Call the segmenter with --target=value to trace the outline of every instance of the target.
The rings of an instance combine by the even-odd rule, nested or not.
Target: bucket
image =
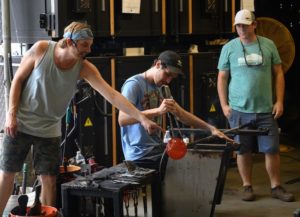
[[[30,216],[33,217],[57,217],[58,213],[57,209],[54,207],[50,206],[46,206],[42,205],[41,210],[42,215],[38,216]],[[10,217],[27,217],[25,216],[14,215],[10,213]],[[30,207],[27,207],[27,213],[30,209]]]
[[[11,195],[9,199],[3,212],[3,213],[2,217],[8,217],[10,212],[14,207],[18,206],[18,197],[21,195]],[[29,199],[27,204],[28,206],[32,206],[34,202],[35,198],[35,191],[31,192],[32,190],[32,188],[31,187],[27,187],[26,190],[27,193],[28,191],[27,195]]]

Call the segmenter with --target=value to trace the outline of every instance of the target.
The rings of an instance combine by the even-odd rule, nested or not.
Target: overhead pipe
[[[5,107],[6,111],[8,111],[9,99],[9,95],[12,77],[12,69],[11,42],[11,38],[10,17],[10,1],[8,0],[1,0],[2,12],[2,29],[3,49],[3,58],[4,76],[5,96]]]

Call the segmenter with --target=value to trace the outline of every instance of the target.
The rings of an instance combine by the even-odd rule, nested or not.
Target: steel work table
[[[119,174],[126,173],[124,165],[121,164],[107,169],[104,169],[89,176],[85,177],[80,177],[70,182],[65,183],[61,185],[61,189],[62,211],[64,217],[71,217],[78,215],[78,211],[74,202],[79,197],[92,197],[97,198],[112,199],[113,211],[113,217],[123,217],[123,196],[125,191],[145,185],[151,185],[152,205],[152,217],[160,217],[161,213],[161,185],[158,172],[156,171],[150,173],[144,176],[134,177],[131,182],[126,179],[128,181],[122,182],[125,180],[122,178],[113,178],[114,174]]]

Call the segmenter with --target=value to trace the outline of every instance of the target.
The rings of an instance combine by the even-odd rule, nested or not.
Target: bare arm
[[[275,88],[276,100],[273,106],[273,109],[272,114],[274,114],[274,118],[276,119],[282,116],[284,109],[283,105],[284,101],[285,83],[284,74],[281,64],[278,64],[273,66],[273,70],[274,82]]]
[[[218,75],[217,86],[218,93],[221,106],[224,114],[228,119],[229,115],[230,117],[231,109],[228,103],[228,86],[229,72],[227,71],[219,71]]]
[[[234,143],[234,140],[233,140],[228,137],[222,132],[215,127],[209,124],[200,118],[199,118],[193,114],[185,110],[181,107],[175,102],[175,104],[172,110],[172,112],[180,122],[184,123],[186,125],[192,126],[198,128],[206,129],[210,131],[212,135],[216,136],[220,138],[224,139],[229,142]]]
[[[16,72],[12,81],[9,97],[9,107],[7,112],[6,117],[5,129],[7,134],[15,138],[17,131],[17,122],[16,115],[18,110],[20,99],[21,94],[22,86],[24,82],[29,76],[36,65],[40,60],[44,53],[48,45],[47,41],[39,41],[31,47],[31,49],[27,51],[22,59],[19,67]]]
[[[137,109],[123,96],[117,91],[110,86],[102,77],[99,72],[97,68],[87,60],[84,60],[83,67],[80,76],[84,79],[98,92],[113,105],[115,106],[121,111],[129,115],[141,123],[148,132],[148,133],[152,133],[158,129],[160,128],[155,123],[151,121],[143,114]]]
[[[199,118],[193,114],[185,110],[175,102],[174,107],[171,111],[176,117],[179,121],[185,125],[192,126],[198,128],[206,129],[211,131],[214,127],[210,125],[206,122]]]
[[[141,111],[147,118],[152,119],[155,117],[165,114],[166,112],[170,110],[170,107],[173,106],[167,103],[174,100],[169,99],[165,99],[158,108],[149,109],[147,110]],[[133,118],[127,114],[121,111],[119,113],[119,119],[118,117],[119,125],[122,126],[137,123],[137,120]]]
[[[138,121],[131,116],[127,114],[124,112],[120,111],[119,113],[118,120],[120,126],[124,126],[137,123]],[[153,109],[145,110],[140,112],[145,115],[147,118],[152,119],[155,117],[160,115],[157,107]]]

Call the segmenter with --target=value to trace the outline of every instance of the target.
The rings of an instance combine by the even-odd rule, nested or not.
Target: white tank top
[[[70,70],[62,70],[58,68],[54,62],[54,48],[57,42],[49,41],[49,45],[47,50],[39,64],[33,70],[28,79],[24,82],[17,116],[18,122],[18,131],[35,136],[48,138],[61,136],[61,120],[64,115],[69,104],[76,90],[76,86],[80,71],[82,67],[82,60],[78,61]]]

